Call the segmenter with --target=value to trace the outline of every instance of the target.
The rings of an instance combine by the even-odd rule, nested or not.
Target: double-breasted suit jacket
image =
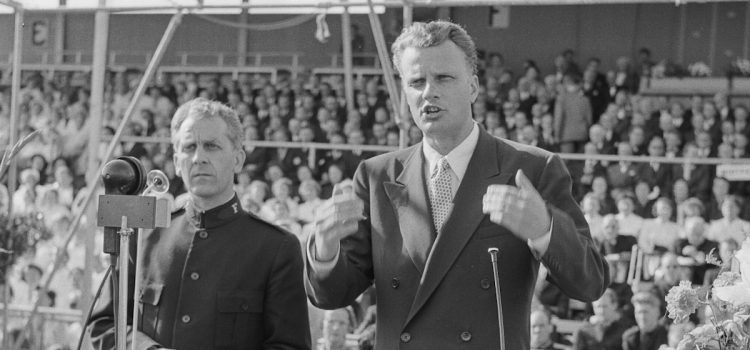
[[[480,129],[479,139],[463,179],[455,195],[453,210],[432,245],[434,232],[425,177],[426,167],[421,144],[366,160],[358,168],[355,178],[355,192],[364,202],[366,219],[360,222],[358,232],[341,241],[341,249],[333,269],[318,269],[308,255],[306,267],[306,289],[313,303],[324,308],[338,308],[349,304],[373,282],[376,286],[378,315],[376,349],[496,349],[500,344],[492,265],[487,250],[491,247],[499,248],[499,271],[502,300],[506,349],[529,349],[529,310],[539,264],[527,242],[518,238],[505,228],[493,223],[482,211],[482,198],[490,184],[513,184],[517,170],[522,169],[543,197],[553,221],[549,246],[541,261],[550,269],[550,279],[572,298],[589,301],[599,298],[609,283],[608,266],[596,249],[584,217],[571,195],[571,180],[561,160],[551,153],[535,148],[497,139]],[[313,245],[308,241],[308,253]]]

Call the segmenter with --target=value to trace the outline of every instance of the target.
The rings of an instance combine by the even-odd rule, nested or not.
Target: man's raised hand
[[[350,188],[344,188],[339,184],[334,185],[332,198],[324,202],[317,212],[315,218],[315,238],[316,260],[321,261],[330,261],[335,257],[340,241],[345,238],[357,232],[359,221],[365,218],[363,215],[364,204]]]
[[[542,197],[524,173],[519,168],[515,178],[516,186],[504,185],[489,185],[483,199],[483,212],[489,215],[492,222],[505,227],[518,237],[524,239],[535,239],[541,237],[550,230],[551,218]]]

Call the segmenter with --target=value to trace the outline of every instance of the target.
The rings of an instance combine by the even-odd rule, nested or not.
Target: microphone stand
[[[118,308],[116,326],[116,331],[117,349],[127,349],[127,315],[129,271],[129,245],[130,237],[136,231],[126,225],[128,221],[127,216],[122,216],[122,222],[120,230],[118,232],[120,240],[119,259],[119,267],[120,271],[118,280],[119,296]],[[132,326],[135,327],[135,322]]]
[[[504,329],[503,316],[501,296],[499,279],[498,262],[498,255],[499,249],[495,247],[492,247],[487,250],[490,255],[493,269],[496,301],[497,308],[498,322],[500,342],[500,350],[505,350],[505,342]]]

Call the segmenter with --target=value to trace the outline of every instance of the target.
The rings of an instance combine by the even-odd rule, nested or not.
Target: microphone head
[[[101,177],[105,188],[105,193],[109,194],[130,195],[136,195],[144,189],[146,184],[146,180],[144,170],[139,160],[133,157],[123,156],[112,160],[106,163],[102,171]]]
[[[492,247],[488,248],[488,253],[493,254],[497,254],[499,251],[500,250],[496,247]]]

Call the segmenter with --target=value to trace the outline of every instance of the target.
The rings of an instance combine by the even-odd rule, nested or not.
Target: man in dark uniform
[[[233,175],[241,170],[245,157],[242,147],[242,129],[236,113],[228,107],[205,99],[195,99],[179,107],[171,124],[175,167],[190,194],[187,204],[173,215],[170,227],[143,232],[142,254],[137,260],[142,268],[141,287],[137,294],[140,310],[135,340],[137,349],[310,349],[310,340],[307,307],[302,275],[303,264],[298,241],[294,236],[243,211],[233,188]],[[88,325],[94,347],[101,350],[114,348],[114,303],[108,297],[101,305]],[[130,274],[131,287],[136,276]],[[135,254],[135,246],[131,245],[131,254]],[[127,342],[134,341],[130,334]]]

